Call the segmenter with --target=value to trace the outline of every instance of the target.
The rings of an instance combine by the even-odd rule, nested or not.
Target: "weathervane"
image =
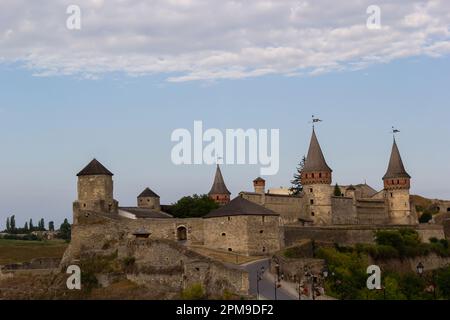
[[[311,120],[310,124],[311,122],[314,129],[316,123],[322,122],[322,120],[318,118],[316,118],[313,114],[312,116],[312,122]]]
[[[392,131],[390,132],[393,134],[394,140],[395,138],[397,133],[400,133],[400,130],[396,129],[393,125],[392,127]]]

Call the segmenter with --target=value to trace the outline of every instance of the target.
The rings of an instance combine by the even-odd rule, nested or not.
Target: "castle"
[[[226,185],[220,168],[218,164],[209,196],[221,206],[202,218],[176,218],[165,212],[158,195],[149,188],[137,195],[137,207],[121,207],[114,198],[113,187],[113,174],[95,159],[78,173],[78,198],[73,205],[73,218],[72,241],[68,255],[75,259],[84,249],[99,249],[99,244],[109,241],[117,241],[145,236],[154,239],[169,240],[185,246],[198,246],[221,251],[253,256],[270,254],[303,238],[347,243],[372,242],[374,230],[405,227],[417,229],[425,242],[432,236],[444,238],[442,225],[419,225],[416,212],[411,204],[409,191],[411,176],[407,173],[395,138],[387,170],[383,177],[384,189],[378,192],[366,184],[340,186],[341,194],[336,194],[332,182],[332,170],[327,164],[314,128],[304,167],[300,175],[304,190],[298,195],[291,195],[286,189],[266,190],[266,181],[259,177],[253,181],[254,192],[240,192],[238,196],[231,200],[231,194]]]
[[[417,216],[410,203],[410,176],[406,171],[395,138],[393,143],[391,155],[387,171],[383,178],[384,184],[384,189],[380,191],[375,190],[366,184],[339,186],[342,195],[334,195],[334,186],[332,186],[332,170],[328,165],[326,161],[314,129],[313,128],[309,149],[301,176],[303,191],[299,196],[265,192],[265,180],[259,177],[253,181],[254,187],[254,192],[240,192],[241,196],[276,212],[280,214],[283,224],[301,223],[315,225],[414,225],[418,224]]]

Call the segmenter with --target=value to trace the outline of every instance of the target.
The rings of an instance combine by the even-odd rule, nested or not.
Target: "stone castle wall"
[[[354,199],[350,197],[331,197],[332,211],[332,224],[338,225],[353,224],[358,224],[358,219],[356,211],[354,204]]]
[[[290,224],[298,222],[298,219],[302,217],[301,213],[304,212],[303,207],[303,198],[291,196],[270,194],[254,193],[249,193],[243,192],[239,194],[244,198],[255,203],[273,211],[280,214],[281,222],[283,224]]]
[[[204,243],[205,247],[248,255],[262,255],[279,250],[280,246],[279,227],[279,217],[275,216],[232,216],[228,217],[219,217],[204,219],[205,239]]]
[[[401,228],[411,228],[417,231],[423,242],[428,242],[430,238],[434,237],[440,239],[445,239],[444,228],[439,225],[400,226],[369,226],[357,225],[355,226],[317,226],[313,227],[293,226],[284,226],[285,246],[292,246],[302,240],[309,239],[313,239],[317,241],[336,243],[343,245],[351,245],[359,243],[374,243],[374,235],[377,230],[393,230]]]

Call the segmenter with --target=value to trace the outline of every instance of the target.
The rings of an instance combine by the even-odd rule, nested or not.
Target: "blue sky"
[[[171,203],[185,195],[209,192],[215,168],[207,165],[174,166],[169,155],[174,144],[169,138],[173,130],[184,127],[192,132],[194,120],[202,120],[205,128],[232,129],[280,129],[280,169],[277,175],[267,177],[268,187],[288,186],[299,159],[307,152],[311,131],[310,120],[312,113],[325,121],[316,128],[327,161],[334,171],[334,182],[345,184],[366,182],[380,190],[392,146],[391,125],[399,128],[398,143],[407,169],[413,178],[411,192],[429,197],[450,199],[448,180],[450,173],[449,123],[450,79],[450,2],[442,0],[420,1],[380,0],[381,24],[379,30],[368,30],[366,25],[368,0],[350,0],[337,6],[332,0],[203,1],[199,0],[78,0],[82,15],[82,30],[76,31],[66,29],[66,8],[69,3],[64,0],[33,2],[22,0],[3,0],[0,5],[0,229],[4,228],[6,217],[14,213],[20,226],[29,218],[53,220],[58,224],[66,217],[71,219],[72,203],[76,198],[76,173],[95,157],[115,173],[115,197],[123,206],[134,205],[138,194],[147,186],[159,194],[163,203]],[[259,165],[230,165],[222,168],[225,180],[233,195],[252,188],[252,181],[259,173]]]
[[[76,197],[76,173],[94,156],[115,173],[115,196],[122,205],[134,205],[136,196],[147,185],[160,195],[163,203],[169,203],[184,195],[209,192],[215,167],[206,165],[176,166],[170,162],[170,151],[174,144],[170,139],[171,132],[178,127],[192,130],[194,120],[202,120],[206,128],[280,128],[281,164],[279,174],[267,178],[269,188],[288,185],[298,159],[307,152],[311,130],[310,117],[314,113],[324,120],[316,130],[327,160],[334,171],[334,181],[342,184],[367,182],[377,188],[381,188],[381,178],[387,166],[392,140],[389,130],[392,124],[402,131],[398,137],[399,146],[407,169],[413,177],[412,192],[431,197],[450,198],[447,179],[450,175],[450,150],[448,146],[450,110],[449,106],[450,62],[448,58],[433,59],[417,58],[371,67],[361,71],[335,73],[311,77],[286,77],[278,76],[238,80],[223,80],[208,84],[195,82],[169,84],[157,77],[132,78],[124,76],[99,80],[81,80],[70,77],[36,78],[17,66],[3,66],[0,72],[1,98],[0,139],[3,151],[0,160],[0,221],[13,212],[21,224],[25,217],[53,219],[58,222],[65,217],[71,217],[71,203]],[[251,182],[259,173],[259,166],[232,165],[223,168],[225,179],[233,194],[252,188]]]

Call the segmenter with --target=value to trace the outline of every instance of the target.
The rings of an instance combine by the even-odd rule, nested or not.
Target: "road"
[[[275,291],[274,278],[269,272],[269,259],[264,259],[244,265],[243,268],[249,273],[250,281],[250,293],[256,295],[257,295],[257,271],[264,267],[266,271],[262,279],[259,283],[259,289],[260,299],[275,300]],[[298,295],[293,294],[292,290],[288,290],[282,287],[277,289],[277,300],[298,300]]]

